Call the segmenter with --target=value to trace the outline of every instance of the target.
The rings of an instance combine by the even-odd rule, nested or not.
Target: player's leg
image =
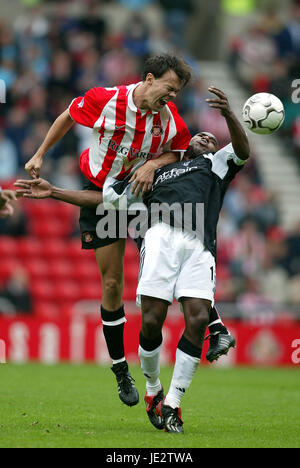
[[[190,233],[184,232],[181,236],[181,253],[180,270],[174,289],[174,296],[181,304],[185,320],[185,330],[177,346],[175,366],[170,387],[164,402],[158,406],[157,410],[164,420],[166,432],[183,433],[180,405],[181,399],[189,387],[200,361],[205,330],[209,322],[209,311],[214,300],[215,280],[215,260],[213,256],[204,246],[200,239]]]
[[[160,369],[159,362],[162,339],[162,335],[161,331],[167,312],[168,306],[173,300],[174,285],[177,279],[179,263],[177,259],[177,251],[171,243],[173,234],[171,227],[161,224],[157,224],[148,230],[143,241],[140,252],[140,268],[139,281],[137,290],[138,304],[142,310],[142,325],[140,337],[139,355],[143,372],[146,379],[146,392],[145,401],[147,414],[152,424],[159,429],[163,429],[162,420],[155,415],[155,409],[159,401],[163,399],[163,390],[159,378],[159,373]]]
[[[116,376],[118,384],[119,396],[124,403],[130,406],[138,403],[139,399],[138,394],[128,370],[128,366],[124,354],[124,346],[123,337],[124,325],[126,321],[122,299],[124,280],[124,255],[126,239],[119,236],[119,228],[120,220],[117,212],[113,212],[114,225],[109,226],[114,230],[110,236],[103,229],[104,235],[99,232],[99,222],[103,223],[103,219],[108,215],[108,211],[101,215],[97,215],[96,208],[83,207],[80,211],[80,226],[82,242],[82,248],[86,250],[94,250],[102,279],[102,289],[103,295],[101,309],[101,313],[103,324],[103,329],[109,353],[113,361],[113,365],[112,369]],[[89,189],[98,190],[96,186],[87,180],[84,189]]]
[[[191,383],[200,362],[205,331],[208,324],[211,305],[211,301],[194,298],[188,298],[182,297],[180,300],[183,309],[185,320],[185,329],[177,347],[175,365],[169,390],[164,400],[157,408],[158,414],[162,416],[166,432],[183,433],[180,404],[182,398],[186,393]]]
[[[119,397],[127,406],[132,406],[138,403],[139,399],[138,394],[128,369],[128,365],[125,358],[124,345],[124,326],[126,321],[124,307],[122,301],[122,297],[124,281],[124,265],[125,239],[121,239],[109,245],[94,250],[102,279],[102,296],[101,315],[103,326],[103,331],[109,354],[113,363],[112,370],[116,376],[118,384]]]
[[[147,415],[151,423],[158,429],[163,429],[164,425],[161,418],[156,413],[156,407],[160,401],[164,398],[163,388],[159,378],[160,370],[160,353],[162,345],[162,327],[166,317],[169,304],[168,302],[160,299],[144,296],[141,297],[142,317],[142,325],[139,340],[139,356],[142,371],[146,379],[146,392],[145,399]]]

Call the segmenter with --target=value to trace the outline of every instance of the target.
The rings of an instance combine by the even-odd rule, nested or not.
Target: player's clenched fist
[[[25,169],[28,175],[33,179],[39,178],[40,174],[40,170],[42,166],[43,162],[43,158],[37,155],[35,155],[26,163],[25,168]]]

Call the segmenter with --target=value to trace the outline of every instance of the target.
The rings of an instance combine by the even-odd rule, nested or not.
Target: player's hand
[[[13,215],[14,211],[14,210],[13,206],[9,203],[7,203],[2,207],[4,208],[0,208],[0,218],[5,218]]]
[[[16,201],[17,199],[17,195],[15,191],[11,190],[5,190],[7,189],[0,191],[0,209],[4,207],[5,205],[11,201]]]
[[[17,194],[25,198],[38,199],[43,199],[51,197],[53,189],[52,185],[47,181],[43,179],[40,178],[32,180],[26,180],[18,179],[14,184],[16,187],[20,187],[16,191]]]
[[[212,93],[214,94],[218,97],[211,99],[206,99],[206,102],[208,102],[210,107],[215,108],[220,110],[222,115],[225,117],[231,114],[232,112],[231,108],[229,104],[228,99],[225,93],[219,89],[213,86],[211,86],[207,89]]]
[[[4,218],[13,215],[14,211],[14,209],[10,202],[12,201],[16,201],[17,199],[17,193],[11,190],[4,190],[0,192],[0,218]]]
[[[36,179],[40,177],[40,170],[42,166],[43,162],[43,158],[37,154],[36,154],[26,163],[25,168],[25,169],[27,173],[32,179]]]
[[[142,196],[147,192],[151,190],[153,182],[155,170],[155,166],[149,161],[135,171],[130,180],[129,183],[134,182],[132,188],[132,194],[135,194],[136,198],[142,191]]]

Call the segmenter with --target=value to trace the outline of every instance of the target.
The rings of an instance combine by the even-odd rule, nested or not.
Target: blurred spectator
[[[187,23],[189,16],[193,14],[194,8],[194,4],[193,0],[185,0],[184,2],[181,0],[159,0],[160,4],[164,10],[165,16],[165,24],[167,27],[170,34],[170,39],[173,44],[179,49],[186,49],[186,40],[185,42],[186,35]]]
[[[300,219],[295,225],[294,229],[287,235],[286,239],[286,243],[287,249],[285,258],[283,260],[283,265],[286,269],[290,276],[300,275]]]
[[[0,182],[3,181],[13,179],[17,173],[18,165],[18,158],[17,149],[13,141],[6,137],[3,131],[0,128]]]
[[[153,3],[154,3],[154,0],[117,0],[117,2],[132,10],[140,10]]]
[[[291,279],[289,285],[289,303],[295,306],[300,306],[300,275],[297,275],[292,278]]]
[[[137,12],[132,14],[128,21],[124,30],[124,47],[133,55],[144,61],[149,53],[150,52],[149,43],[150,30],[148,25],[144,16]]]
[[[11,314],[18,313],[24,313],[28,314],[32,312],[32,301],[30,291],[30,284],[29,277],[26,270],[22,267],[18,267],[12,274],[6,283],[4,288],[0,289],[0,313],[7,313]]]
[[[263,237],[259,231],[255,219],[247,217],[242,223],[239,231],[235,237],[232,244],[232,255],[230,263],[235,277],[240,275],[254,278],[261,270],[263,264],[265,253],[265,242]]]
[[[0,235],[9,235],[15,237],[19,237],[26,236],[28,232],[27,230],[28,224],[26,216],[21,205],[20,207],[20,202],[12,202],[12,204],[14,211],[12,215],[8,218],[0,219]]]

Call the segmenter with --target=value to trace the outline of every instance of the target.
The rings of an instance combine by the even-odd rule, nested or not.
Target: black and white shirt
[[[192,160],[172,163],[156,171],[151,191],[147,193],[143,200],[148,210],[148,227],[158,220],[157,215],[159,211],[159,219],[176,227],[180,227],[184,230],[195,232],[197,236],[202,238],[204,246],[216,257],[216,239],[217,225],[225,194],[230,183],[241,169],[246,161],[239,159],[235,154],[231,143],[215,153],[203,154]],[[131,188],[128,184],[128,180],[120,181],[108,180],[104,186],[103,194],[104,200],[114,204],[126,196],[128,205],[141,200],[131,195]]]

